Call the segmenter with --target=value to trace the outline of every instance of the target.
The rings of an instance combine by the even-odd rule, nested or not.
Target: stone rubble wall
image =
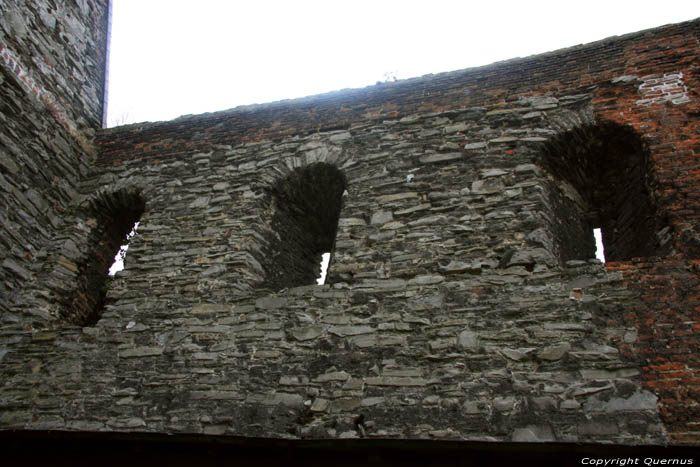
[[[102,120],[107,29],[107,1],[80,0],[76,2],[20,1],[0,1],[0,195],[2,210],[0,221],[0,319],[3,325],[20,322],[29,316],[44,321],[51,318],[51,304],[46,299],[45,284],[38,284],[57,233],[79,195],[79,184],[87,175],[94,162],[96,154],[92,140]],[[78,246],[72,245],[71,258],[77,251]]]
[[[73,133],[82,133],[92,137],[96,129],[101,129],[105,94],[105,71],[107,56],[108,13],[107,0],[80,0],[68,2],[58,2],[38,0],[28,1],[5,0],[0,6],[0,63],[11,72],[27,91],[43,103],[59,122]]]
[[[423,276],[416,282],[372,289],[307,286],[239,302],[189,304],[168,302],[166,297],[142,298],[143,290],[128,291],[119,278],[114,290],[121,295],[120,304],[108,308],[97,327],[69,332],[43,332],[27,335],[4,360],[8,386],[3,393],[3,425],[7,428],[158,431],[281,437],[381,437],[532,441],[601,441],[633,444],[662,443],[665,435],[658,416],[656,395],[640,386],[640,370],[617,350],[615,341],[633,339],[634,329],[599,326],[599,313],[614,313],[617,302],[631,298],[620,284],[620,274],[606,274],[601,264],[580,262],[567,269],[567,274],[552,286],[552,277],[524,277],[516,271],[494,271],[465,282],[461,277]],[[572,296],[572,284],[590,283],[582,297]],[[482,289],[481,294],[465,301],[465,290]],[[76,348],[82,349],[82,358],[75,359]]]
[[[37,374],[51,374],[39,384],[19,373],[9,383],[4,424],[17,428],[168,431],[283,437],[394,437],[524,441],[603,441],[656,444],[666,439],[654,393],[643,387],[639,361],[618,349],[621,342],[635,342],[635,328],[607,322],[601,327],[601,317],[616,313],[619,303],[634,300],[620,273],[608,273],[597,260],[570,262],[562,269],[547,228],[546,176],[536,163],[541,144],[561,126],[589,123],[593,117],[590,94],[545,99],[527,99],[508,105],[409,117],[283,141],[242,144],[233,148],[213,143],[210,151],[153,162],[133,160],[107,168],[88,182],[97,193],[138,190],[147,203],[138,233],[127,256],[127,267],[110,285],[107,308],[96,326],[70,332],[46,331],[22,338],[2,362],[10,370],[38,364]],[[296,167],[319,162],[334,164],[347,176],[348,186],[340,217],[329,286],[308,286],[270,292],[260,288],[265,272],[256,259],[264,248],[270,185]],[[45,408],[26,408],[26,394],[34,389]],[[99,196],[91,195],[82,203],[86,212]],[[73,223],[76,236],[90,220]],[[89,401],[89,407],[71,405],[71,400]]]
[[[102,131],[99,162],[79,186],[80,200],[55,228],[50,250],[30,295],[46,306],[15,307],[0,336],[0,426],[4,429],[171,432],[290,438],[420,438],[531,442],[584,442],[630,444],[697,443],[699,264],[697,253],[699,126],[697,20],[577,48],[481,68],[297,100]],[[567,198],[567,192],[541,164],[545,144],[570,130],[607,122],[630,126],[643,142],[654,164],[646,180],[664,227],[653,235],[668,248],[659,256],[602,264],[589,256],[567,261],[554,231],[558,213],[552,197]],[[335,167],[346,178],[328,284],[277,288],[283,283],[267,280],[274,270],[275,244],[285,238],[274,221],[277,205],[272,188],[299,168],[321,163]],[[125,268],[107,286],[106,305],[95,325],[80,327],[63,320],[62,297],[73,292],[93,254],[88,241],[105,212],[137,200],[145,202],[138,233],[130,245]],[[641,87],[654,72],[681,77],[688,100],[639,103]]]

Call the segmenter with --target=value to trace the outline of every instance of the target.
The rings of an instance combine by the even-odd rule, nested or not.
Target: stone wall
[[[0,319],[4,325],[37,318],[42,321],[50,318],[52,304],[45,299],[45,284],[39,284],[39,276],[47,265],[46,258],[52,251],[56,231],[65,221],[71,205],[78,200],[79,184],[93,165],[96,154],[92,141],[102,119],[107,28],[107,2],[82,0],[77,2],[21,1],[5,1],[0,4],[0,195],[2,207],[0,223]]]
[[[61,218],[34,293],[52,306],[48,315],[24,314],[3,328],[0,426],[8,429],[171,432],[291,438],[416,438],[530,442],[582,442],[629,444],[698,443],[697,411],[698,217],[698,37],[699,20],[482,68],[157,123],[100,131],[98,163],[80,185],[81,201]],[[105,260],[137,219],[141,222],[127,254],[125,270],[108,281]],[[599,225],[616,258],[604,265],[593,257],[592,229]],[[320,254],[332,252],[327,285],[314,285]],[[600,165],[614,158],[613,169],[601,172]]]
[[[108,16],[107,0],[78,0],[67,2],[57,2],[41,0],[26,1],[6,0],[0,6],[2,17],[0,24],[0,60],[5,70],[14,76],[21,86],[38,100],[56,117],[60,124],[73,133],[86,133],[90,137],[102,124],[105,89],[105,73],[107,50]]]

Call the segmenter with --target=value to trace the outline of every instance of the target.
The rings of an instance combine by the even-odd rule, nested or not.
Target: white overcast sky
[[[181,115],[216,111],[244,105],[306,96],[339,89],[363,87],[385,79],[388,72],[400,79],[489,64],[497,61],[536,54],[671,23],[689,20],[700,16],[700,0],[666,2],[640,0],[532,1],[357,0],[353,1],[189,0],[113,0],[108,116],[109,125],[173,119]]]

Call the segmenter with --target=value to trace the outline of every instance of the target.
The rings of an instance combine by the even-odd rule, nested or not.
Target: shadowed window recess
[[[76,324],[85,326],[95,324],[99,319],[105,305],[105,299],[111,277],[115,273],[110,270],[115,264],[115,255],[123,261],[126,249],[125,247],[132,238],[139,220],[144,211],[145,204],[139,195],[122,192],[118,192],[106,196],[96,201],[93,214],[96,220],[95,226],[90,233],[86,259],[79,267],[79,274],[77,287],[70,301],[70,315],[68,319]]]
[[[320,283],[323,256],[328,255],[328,262],[332,263],[332,255],[342,203],[343,195],[347,184],[345,176],[333,165],[325,163],[315,163],[295,170],[275,183],[271,190],[271,202],[273,214],[264,267],[266,271],[266,286],[275,290],[291,287]]]
[[[557,136],[545,144],[541,163],[547,174],[548,200],[554,212],[550,224],[559,258],[563,262],[576,259],[583,260],[597,257],[602,259],[602,251],[597,252],[594,230],[599,230],[605,261],[622,261],[637,257],[662,256],[666,249],[658,234],[666,223],[657,215],[653,191],[654,178],[652,173],[649,151],[640,137],[631,127],[609,122],[599,124],[578,127]]]

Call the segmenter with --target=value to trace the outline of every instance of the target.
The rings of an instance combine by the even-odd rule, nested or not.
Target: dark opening
[[[600,124],[581,127],[568,131],[549,141],[545,146],[542,164],[549,175],[548,198],[555,214],[550,221],[561,261],[594,258],[596,250],[593,229],[601,228],[606,261],[618,261],[663,254],[656,234],[663,225],[657,215],[652,194],[653,181],[649,151],[637,133],[630,127],[608,122]]]
[[[71,314],[68,319],[77,324],[84,326],[94,325],[99,319],[105,306],[105,299],[111,277],[107,274],[114,261],[115,256],[142,215],[144,210],[144,201],[137,195],[118,193],[107,198],[96,211],[97,223],[91,233],[89,241],[89,253],[85,261],[81,266],[76,290],[70,302],[69,310]]]
[[[321,263],[322,255],[333,250],[346,182],[344,175],[334,166],[324,163],[316,163],[295,170],[285,178],[278,181],[272,188],[272,200],[274,212],[271,225],[273,231],[265,260],[267,273],[266,285],[275,290],[303,285],[315,284],[321,275]]]

